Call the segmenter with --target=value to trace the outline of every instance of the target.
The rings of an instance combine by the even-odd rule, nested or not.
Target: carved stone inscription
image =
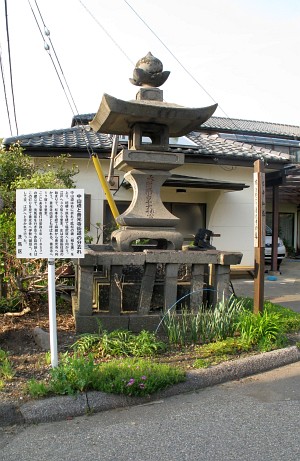
[[[146,183],[146,216],[151,219],[155,218],[154,217],[155,211],[153,205],[153,189],[154,177],[153,175],[149,175],[147,178]]]

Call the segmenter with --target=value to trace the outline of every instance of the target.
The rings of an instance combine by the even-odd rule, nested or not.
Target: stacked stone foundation
[[[129,329],[136,332],[146,329],[150,331],[155,331],[164,312],[171,308],[178,312],[183,308],[191,309],[194,313],[204,305],[214,305],[219,301],[230,296],[230,265],[240,264],[242,253],[232,253],[214,250],[204,251],[146,250],[139,252],[129,252],[107,251],[107,247],[94,245],[86,250],[84,259],[76,261],[76,288],[72,301],[77,333],[90,332],[98,332],[100,323],[104,329],[109,331],[119,328]]]

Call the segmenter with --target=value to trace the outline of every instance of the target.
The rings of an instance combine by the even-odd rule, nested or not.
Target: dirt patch
[[[8,401],[13,402],[22,402],[32,399],[26,392],[26,383],[33,378],[40,380],[48,379],[51,366],[46,364],[45,355],[45,351],[39,349],[33,338],[33,330],[37,326],[49,332],[48,305],[41,305],[20,317],[9,317],[0,313],[0,348],[8,352],[15,372],[15,375],[11,381],[6,382],[5,386],[0,393],[0,402]],[[58,352],[65,352],[76,341],[75,324],[70,305],[66,304],[57,307]],[[160,362],[179,366],[184,369],[190,369],[197,356],[193,347],[182,349],[178,348],[159,356],[155,360]]]
[[[28,380],[34,378],[40,380],[48,379],[51,366],[46,363],[45,357],[46,353],[38,348],[33,338],[33,330],[37,326],[47,331],[49,330],[48,306],[43,304],[36,307],[21,317],[9,317],[0,313],[0,348],[8,352],[15,374],[12,380],[7,382],[4,387],[0,392],[0,402],[23,402],[31,399],[25,391]],[[57,306],[58,352],[65,352],[76,341],[75,324],[70,305],[67,303]],[[177,347],[155,358],[155,361],[169,364],[173,366],[178,366],[185,370],[192,369],[195,361],[200,355],[194,346],[183,348]],[[289,344],[292,345],[299,341],[299,334],[289,335]],[[233,355],[229,358],[232,360],[251,354],[258,352],[242,353],[238,355]]]
[[[47,379],[50,367],[46,364],[45,355],[45,351],[39,349],[33,338],[33,330],[37,326],[49,331],[48,305],[40,305],[21,317],[12,317],[0,314],[0,348],[8,352],[10,361],[12,362],[15,373],[14,378],[6,383],[5,387],[0,391],[0,401],[24,401],[29,398],[24,392],[27,381],[32,378],[41,379]],[[64,352],[75,340],[75,324],[70,305],[67,303],[57,307],[58,352]]]

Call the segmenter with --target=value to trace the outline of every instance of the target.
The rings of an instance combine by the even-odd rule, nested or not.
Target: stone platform
[[[73,297],[73,310],[76,322],[76,329],[78,333],[99,331],[99,320],[103,327],[108,330],[119,328],[129,329],[136,332],[147,329],[154,332],[158,324],[162,314],[177,302],[180,297],[179,290],[182,286],[187,294],[189,308],[195,312],[208,297],[204,297],[206,290],[210,290],[209,302],[213,305],[223,298],[229,297],[230,273],[230,265],[235,265],[240,263],[243,254],[213,250],[203,251],[160,250],[145,250],[141,252],[127,252],[107,251],[107,246],[91,245],[85,252],[85,258],[76,261],[77,281],[76,291]],[[124,298],[126,286],[129,292],[137,291],[135,305],[126,306]],[[156,285],[160,284],[161,295],[159,305],[153,306],[154,293]],[[107,299],[104,305],[99,305],[99,288],[106,289]],[[126,283],[127,274],[131,270],[139,274],[135,282]],[[184,277],[179,273],[183,266],[190,276]],[[156,278],[159,267],[161,275],[159,282]]]

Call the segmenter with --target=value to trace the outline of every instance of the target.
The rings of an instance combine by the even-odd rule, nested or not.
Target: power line
[[[74,111],[69,97],[67,93],[61,77],[58,70],[50,51],[51,48],[46,39],[45,39],[42,31],[35,13],[31,4],[30,0],[28,0],[29,5],[30,7],[39,31],[44,43],[44,48],[47,52],[50,58],[56,73],[61,85],[72,113],[74,113]],[[44,35],[48,36],[49,31],[47,30],[48,32]]]
[[[217,103],[217,102],[213,97],[203,86],[181,62],[175,55],[171,50],[163,41],[158,35],[147,23],[137,12],[127,0],[123,0],[134,13],[151,32],[159,41],[171,55],[181,67],[196,83],[212,100],[213,102]]]
[[[226,112],[221,106],[205,88],[182,63],[171,50],[158,35],[147,23],[141,16],[132,6],[127,0],[123,0],[127,5],[140,20],[157,39],[171,55],[180,66],[189,76],[211,99],[214,103],[218,104],[218,107],[223,113],[232,123],[235,128],[239,129],[239,128],[234,121]]]
[[[87,152],[91,158],[96,155],[93,150],[92,145],[90,147],[85,128],[83,126],[83,122],[78,111],[76,104],[69,86],[61,65],[53,44],[50,37],[50,32],[46,25],[37,2],[36,0],[35,0],[35,4],[44,28],[44,34],[41,29],[38,19],[31,4],[30,0],[28,0],[29,5],[42,38],[44,43],[44,48],[47,52],[50,58],[54,68],[57,76],[62,87],[73,116],[77,115],[79,120],[79,124],[76,119],[76,125],[80,130],[83,136],[87,151]],[[51,54],[51,47],[52,47],[58,66],[58,68]],[[68,96],[65,86],[65,84],[68,90],[69,94]],[[72,107],[71,100],[73,103],[74,108]],[[46,38],[43,38],[45,33]],[[65,83],[64,86],[63,79]],[[47,39],[49,42],[48,44]]]
[[[12,73],[11,57],[10,44],[9,32],[8,23],[7,3],[7,0],[4,0],[5,10],[6,31],[7,41],[8,53],[10,78],[11,90],[13,107],[15,124],[16,128],[17,136],[18,134],[18,127],[16,115],[15,99],[14,95],[14,91]]]
[[[52,42],[49,29],[47,28],[42,15],[40,9],[36,0],[35,0],[35,4],[39,14],[44,27],[44,32],[47,37],[48,37],[50,44],[52,48],[61,73],[65,82],[67,88],[73,104],[76,111],[78,114],[78,110],[75,101],[73,97],[69,86],[64,73],[57,54],[53,43]]]
[[[4,73],[3,65],[2,60],[2,53],[1,44],[0,47],[0,63],[2,78],[4,93],[5,98],[6,106],[7,113],[11,136],[13,135],[9,109],[7,96],[5,80]]]
[[[135,64],[127,54],[116,41],[112,36],[104,27],[94,15],[83,2],[82,0],[78,0],[81,4],[94,20],[97,24],[109,38],[114,44],[121,52],[132,65],[135,66]]]

